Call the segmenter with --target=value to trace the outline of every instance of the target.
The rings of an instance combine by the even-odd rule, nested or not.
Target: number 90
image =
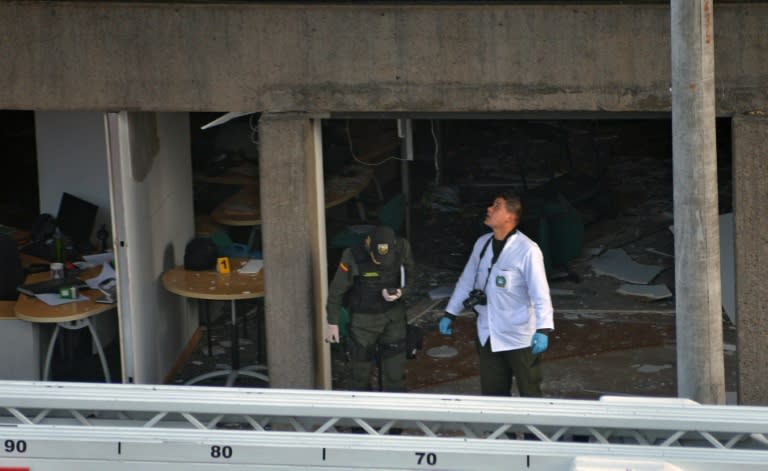
[[[4,441],[4,448],[6,453],[13,453],[15,452],[22,453],[26,452],[27,448],[27,443],[23,440],[14,441],[9,439]]]

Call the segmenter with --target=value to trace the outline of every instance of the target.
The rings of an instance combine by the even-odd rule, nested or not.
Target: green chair
[[[585,230],[583,218],[579,212],[559,194],[557,198],[528,198],[522,222],[522,230],[536,241],[542,251],[547,272],[551,274],[554,268],[566,265],[570,261],[580,255],[585,238]]]
[[[263,256],[260,251],[250,250],[247,245],[233,242],[227,233],[223,231],[216,231],[209,237],[217,247],[219,256],[223,256],[239,258],[255,258],[259,259]]]
[[[378,224],[389,226],[397,233],[401,230],[405,217],[406,202],[404,194],[399,193],[377,209],[377,216]],[[329,245],[334,248],[348,248],[362,243],[365,238],[375,226],[373,225],[359,225],[347,227],[333,236],[329,242]]]
[[[405,220],[406,202],[404,193],[399,193],[379,208],[377,214],[379,222],[382,225],[388,226],[393,229],[395,233],[399,233]]]

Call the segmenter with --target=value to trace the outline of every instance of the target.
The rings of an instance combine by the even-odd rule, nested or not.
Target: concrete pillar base
[[[768,278],[768,238],[765,231],[765,216],[768,203],[768,118],[753,116],[736,116],[732,123],[734,197],[734,232],[736,283],[736,317],[738,341],[737,349],[739,370],[738,387],[738,403],[745,405],[768,405],[768,349],[765,344],[768,337],[768,299],[765,295],[765,285]]]

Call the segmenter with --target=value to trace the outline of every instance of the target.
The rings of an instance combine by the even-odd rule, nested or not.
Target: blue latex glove
[[[531,346],[533,355],[537,355],[545,351],[548,347],[548,335],[538,332],[533,335]]]
[[[439,330],[440,334],[448,336],[452,335],[452,330],[451,326],[453,321],[453,319],[447,316],[445,316],[440,319],[439,324]]]

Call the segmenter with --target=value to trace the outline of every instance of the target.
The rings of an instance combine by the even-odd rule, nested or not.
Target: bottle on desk
[[[57,228],[54,234],[54,262],[64,263],[64,239],[61,231]]]

